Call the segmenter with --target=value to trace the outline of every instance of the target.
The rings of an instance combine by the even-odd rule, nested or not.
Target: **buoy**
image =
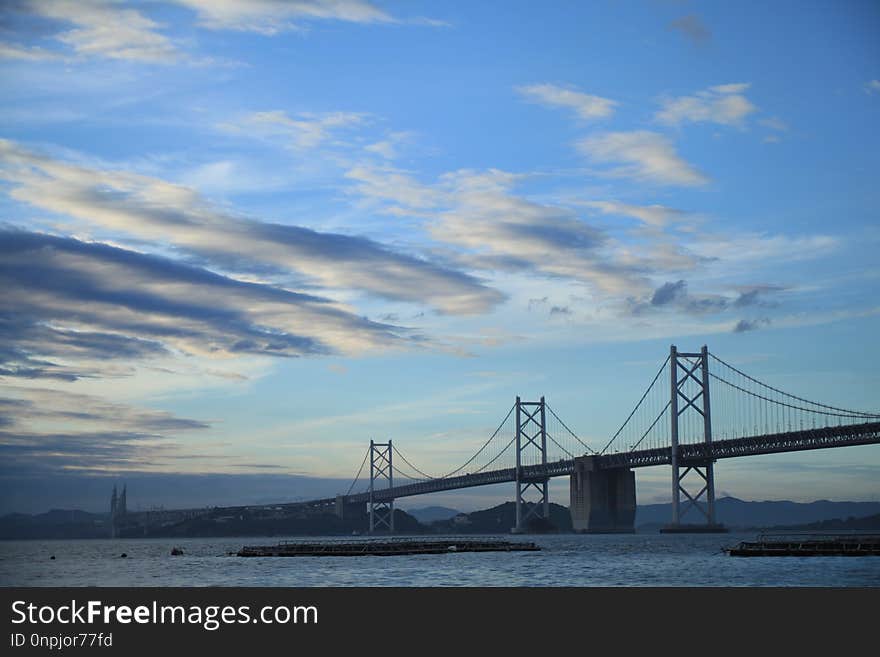
[[[50,560],[55,560],[55,556],[53,554],[51,557],[50,555]]]
[[[179,556],[184,555],[184,553],[183,549],[178,547],[174,547],[171,551],[171,555],[174,556]]]
[[[127,558],[127,554],[125,553],[123,553],[119,556],[122,558]]]

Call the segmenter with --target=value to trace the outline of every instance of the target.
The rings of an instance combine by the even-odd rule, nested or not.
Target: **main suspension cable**
[[[620,434],[641,405],[657,381],[664,370],[671,357],[672,356],[667,356],[651,383],[648,387],[635,407],[623,423],[618,430],[599,453],[603,455],[608,448]]]
[[[880,417],[880,413],[873,413],[840,408],[809,400],[786,392],[762,382],[731,365],[714,354],[710,352],[710,356],[718,362],[734,371],[738,374],[755,383],[771,390],[777,393],[797,400],[812,405],[848,414],[850,416]],[[812,409],[800,409],[815,412],[819,412]]]
[[[595,453],[595,451],[575,434],[559,417],[548,404],[545,404],[547,409],[549,410],[551,414],[568,432],[576,440],[591,453]],[[571,454],[563,448],[562,448],[565,452]]]
[[[359,479],[370,452],[370,448],[368,448],[364,456],[364,458],[352,483],[345,495],[347,496],[351,494],[351,492]]]

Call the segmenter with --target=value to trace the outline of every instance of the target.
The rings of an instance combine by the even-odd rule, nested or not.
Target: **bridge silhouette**
[[[515,483],[516,523],[511,531],[524,532],[547,525],[549,518],[548,480],[562,476],[570,477],[570,510],[574,531],[594,533],[633,532],[636,507],[635,468],[671,465],[672,517],[664,532],[723,531],[715,516],[715,461],[729,458],[880,443],[880,412],[855,411],[809,400],[761,382],[703,348],[698,352],[679,352],[675,345],[623,423],[600,450],[589,445],[568,427],[545,400],[523,401],[518,397],[496,429],[464,463],[443,475],[430,475],[415,465],[390,438],[387,442],[371,441],[348,491],[334,497],[266,507],[289,509],[309,507],[347,517],[368,515],[370,533],[394,532],[394,500],[407,497],[502,483]],[[176,512],[192,518],[194,510]],[[697,522],[683,522],[688,512]],[[230,507],[254,510],[264,506]]]
[[[516,483],[516,532],[527,531],[534,519],[549,520],[548,480],[554,477],[570,476],[570,509],[574,530],[586,532],[633,532],[636,505],[634,468],[671,465],[672,518],[665,531],[724,531],[715,518],[715,461],[728,458],[880,443],[880,413],[851,410],[808,400],[757,380],[703,348],[698,352],[679,352],[675,345],[625,421],[600,451],[592,448],[569,428],[544,399],[525,402],[518,397],[494,433],[459,468],[435,477],[415,466],[392,440],[382,443],[371,441],[354,481],[344,495],[310,501],[305,504],[333,506],[338,515],[362,512],[366,503],[371,532],[394,531],[394,501],[399,498],[509,482]],[[692,511],[700,521],[688,524],[682,521]],[[355,490],[362,481],[366,490]],[[363,472],[369,461],[369,475]]]

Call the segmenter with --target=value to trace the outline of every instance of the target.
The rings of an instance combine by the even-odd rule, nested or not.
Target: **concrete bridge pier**
[[[574,472],[570,477],[570,510],[574,532],[581,533],[633,533],[636,508],[635,473],[630,468],[597,469],[595,455],[574,458]]]
[[[335,501],[335,505],[334,509],[335,515],[341,519],[349,519],[362,518],[366,516],[367,512],[366,503],[348,502],[345,495],[337,495]]]

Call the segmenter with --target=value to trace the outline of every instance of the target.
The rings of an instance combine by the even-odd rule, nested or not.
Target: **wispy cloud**
[[[177,417],[168,412],[136,407],[89,394],[79,393],[56,389],[13,386],[6,386],[3,391],[5,396],[0,399],[0,417],[4,418],[5,426],[21,428],[35,424],[59,423],[70,427],[73,423],[79,428],[87,429],[108,422],[121,429],[143,433],[153,433],[207,429],[212,425],[208,422]]]
[[[249,113],[236,122],[227,122],[217,125],[219,129],[225,132],[259,138],[281,139],[291,147],[300,150],[312,149],[335,137],[339,132],[363,125],[369,118],[367,114],[348,112],[334,112],[322,114],[302,113],[292,117],[280,110]]]
[[[662,227],[677,219],[681,218],[685,213],[677,209],[657,204],[649,205],[636,205],[613,200],[605,200],[603,201],[582,201],[581,205],[597,210],[604,214],[632,217],[647,225],[655,227]]]
[[[783,132],[787,131],[789,127],[787,123],[777,117],[766,117],[758,120],[758,124],[759,124],[772,130]]]
[[[580,119],[587,121],[606,118],[612,115],[618,103],[612,100],[598,96],[584,93],[572,88],[564,87],[548,83],[516,87],[516,91],[528,100],[553,108],[565,108],[574,111]]]
[[[763,261],[792,262],[810,259],[830,254],[841,247],[841,239],[831,235],[811,235],[789,236],[781,234],[749,233],[740,233],[731,235],[709,234],[698,236],[691,244],[691,248],[701,256],[712,259],[722,260],[729,264],[736,263],[751,263],[755,261]]]
[[[9,59],[27,61],[50,61],[62,58],[58,53],[52,52],[40,47],[25,47],[7,43],[0,43],[0,59]]]
[[[873,79],[864,84],[864,91],[869,94],[880,93],[880,79]]]
[[[705,25],[700,17],[694,14],[689,14],[676,19],[670,22],[669,28],[680,33],[696,45],[703,45],[711,40],[712,34],[708,27]]]
[[[697,316],[720,313],[730,310],[754,307],[772,308],[778,305],[765,299],[786,289],[780,286],[769,285],[737,286],[721,294],[693,293],[689,291],[687,281],[680,279],[676,281],[668,281],[656,288],[651,296],[641,301],[631,302],[629,309],[633,315],[646,315],[652,312],[671,310]],[[747,327],[739,330],[749,330]],[[760,322],[753,327],[759,326]]]
[[[742,333],[756,330],[770,324],[770,320],[766,317],[761,319],[749,320],[743,319],[739,320],[735,325],[733,329],[733,333]]]
[[[54,33],[54,39],[70,48],[75,55],[86,57],[97,57],[144,62],[169,63],[179,60],[183,55],[169,38],[160,32],[162,26],[137,10],[109,0],[33,0],[16,7],[34,15],[74,27]]]
[[[386,160],[393,160],[397,158],[399,153],[399,148],[411,140],[413,136],[410,132],[402,131],[391,131],[385,135],[383,139],[369,144],[363,148],[366,152],[377,154]]]
[[[776,305],[775,302],[766,301],[766,297],[774,295],[786,291],[785,287],[777,285],[753,285],[749,286],[741,286],[739,289],[739,297],[733,302],[733,306],[740,308],[752,306],[759,306],[770,307]]]
[[[662,124],[676,126],[689,122],[704,122],[730,126],[743,127],[747,118],[758,109],[745,97],[744,92],[748,90],[750,83],[734,83],[709,87],[690,96],[670,97],[661,100],[661,108],[655,116],[655,120]]]
[[[22,472],[38,470],[48,473],[67,471],[108,471],[161,469],[186,452],[183,436],[194,431],[203,431],[210,428],[210,423],[179,417],[167,412],[137,407],[105,399],[97,396],[54,389],[6,386],[0,399],[0,452],[3,456],[4,470]]]
[[[357,23],[390,23],[396,21],[391,15],[367,0],[171,0],[195,11],[200,25],[208,29],[258,32],[265,35],[274,35],[284,31],[299,29],[299,21],[333,20]]]
[[[603,133],[580,140],[576,145],[579,151],[597,163],[622,164],[607,171],[611,175],[631,178],[663,185],[694,186],[707,184],[709,180],[705,175],[688,163],[677,153],[673,144],[667,137],[655,132],[639,130],[641,131]]]
[[[498,170],[481,171],[463,170],[443,174],[435,185],[425,184],[394,169],[359,168],[348,175],[359,182],[354,191],[386,203],[385,207],[422,218],[428,234],[437,242],[453,249],[444,257],[467,268],[490,271],[528,273],[541,276],[565,277],[588,284],[597,294],[642,293],[649,286],[645,275],[650,267],[650,262],[633,253],[622,254],[606,232],[581,218],[575,210],[565,206],[536,202],[516,193],[515,186],[523,176]]]
[[[639,303],[632,307],[633,314],[644,314],[650,310],[667,309],[672,309],[692,315],[700,315],[721,312],[728,308],[730,300],[724,296],[717,294],[693,294],[688,291],[688,286],[686,280],[679,280],[675,282],[666,282],[655,290],[648,303]]]
[[[393,208],[405,208],[409,210],[419,210],[437,207],[444,203],[444,192],[421,183],[406,171],[390,166],[375,166],[362,164],[353,167],[345,173],[345,177],[356,182],[353,192],[367,198],[394,202]]]
[[[238,216],[214,208],[190,188],[134,173],[82,166],[36,154],[8,141],[0,141],[0,174],[13,185],[12,196],[16,199],[63,216],[72,217],[88,226],[101,228],[124,236],[170,244],[224,270],[261,274],[298,274],[308,282],[329,288],[355,290],[391,299],[432,306],[445,313],[483,313],[502,301],[504,296],[468,274],[416,257],[399,253],[379,243],[362,237],[320,232],[293,225],[263,222]]]
[[[4,375],[31,378],[34,367],[73,378],[94,371],[105,377],[102,362],[124,362],[170,354],[217,358],[246,355],[284,357],[353,352],[405,344],[418,337],[400,328],[367,320],[323,298],[293,292],[273,286],[239,281],[191,266],[111,246],[19,230],[0,231],[0,282],[5,291],[0,304]]]

